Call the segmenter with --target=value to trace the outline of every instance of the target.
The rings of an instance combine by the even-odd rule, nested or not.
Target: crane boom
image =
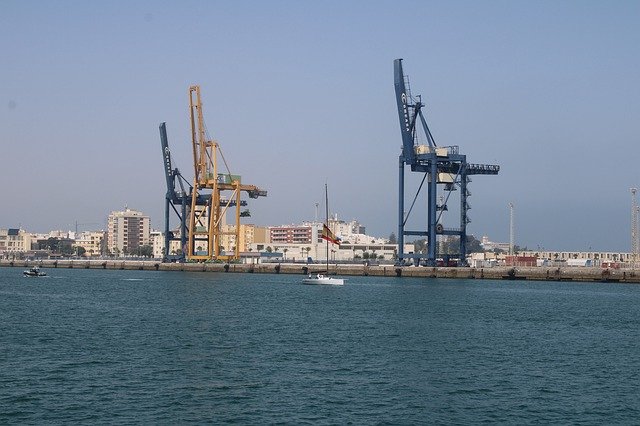
[[[409,163],[413,161],[415,156],[414,149],[414,138],[412,129],[415,125],[415,119],[411,115],[409,109],[409,98],[406,87],[404,77],[402,65],[402,59],[396,59],[394,62],[394,82],[397,106],[399,116],[403,147],[402,153],[405,160]]]

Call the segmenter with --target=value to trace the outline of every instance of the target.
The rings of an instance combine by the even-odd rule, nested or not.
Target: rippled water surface
[[[640,413],[640,285],[590,283],[549,283],[352,277],[344,287],[299,285],[300,276],[277,275],[50,269],[48,278],[22,278],[20,268],[0,268],[0,423],[73,423],[144,424],[196,422],[253,424],[276,423],[339,423],[372,424],[387,423],[638,424]]]

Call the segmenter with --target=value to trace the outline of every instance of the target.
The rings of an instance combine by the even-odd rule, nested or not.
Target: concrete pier
[[[329,265],[329,274],[337,274],[343,276],[375,276],[429,278],[486,279],[509,280],[603,282],[640,283],[640,269],[611,269],[592,267],[502,267],[480,268],[426,267],[400,267],[392,265],[374,265]],[[114,259],[106,260],[91,260],[75,259],[73,260],[40,260],[36,261],[14,260],[0,260],[0,267],[28,268],[36,265],[45,268],[96,269],[171,271],[240,273],[297,274],[301,275],[326,270],[325,265],[308,265],[287,263],[237,264],[209,263],[164,263],[154,260],[139,261]]]

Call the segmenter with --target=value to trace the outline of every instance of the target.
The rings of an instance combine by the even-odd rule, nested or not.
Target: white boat
[[[325,276],[322,274],[309,274],[308,277],[302,280],[302,284],[333,285],[344,285],[344,279]]]
[[[321,238],[326,240],[326,271],[329,271],[329,243],[340,245],[340,238],[335,236],[328,226],[328,195],[327,186],[325,183],[325,196],[326,222],[323,224],[323,228]],[[344,285],[344,279],[335,277],[326,276],[320,273],[312,273],[302,280],[302,284],[316,284],[339,285]]]
[[[36,267],[33,267],[28,270],[23,271],[23,275],[29,277],[42,277],[48,275],[44,272],[40,271],[39,267],[35,266]]]

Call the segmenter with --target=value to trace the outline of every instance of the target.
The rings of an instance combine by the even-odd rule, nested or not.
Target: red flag
[[[323,224],[323,228],[321,238],[338,245],[340,245],[340,238],[336,237],[333,233],[327,226],[326,224]]]

